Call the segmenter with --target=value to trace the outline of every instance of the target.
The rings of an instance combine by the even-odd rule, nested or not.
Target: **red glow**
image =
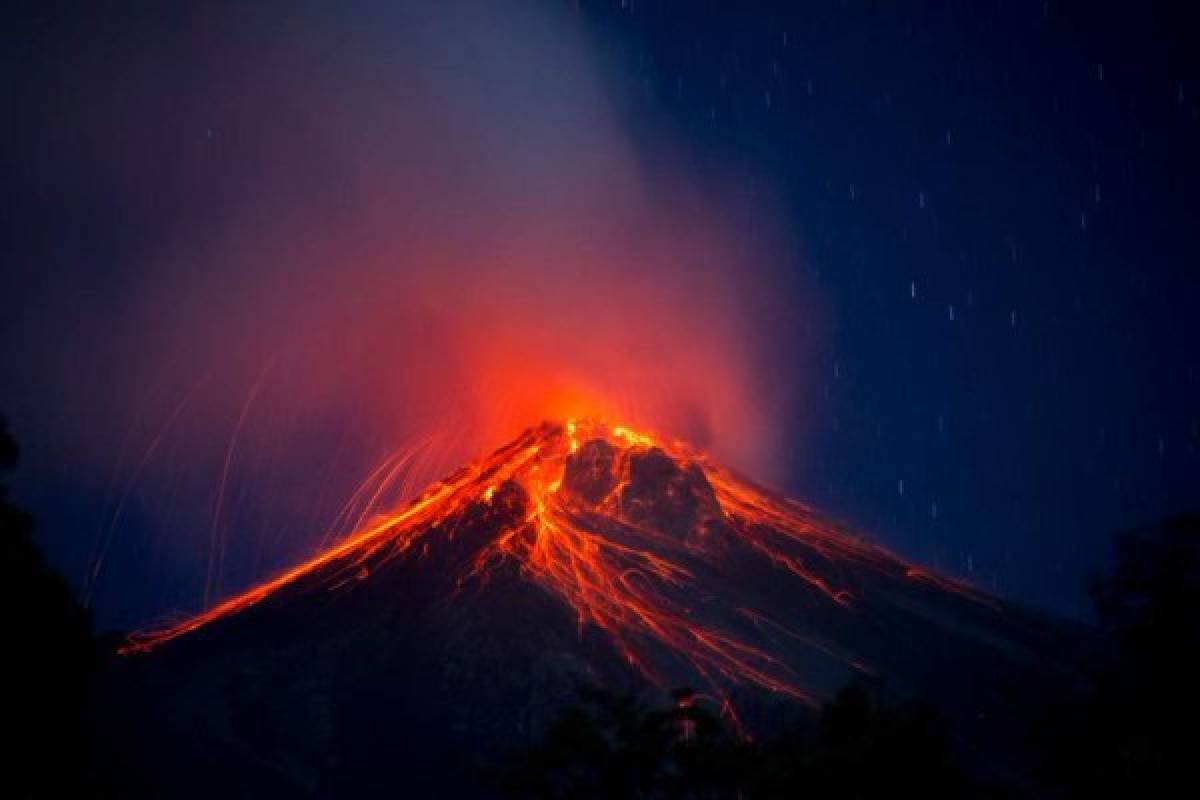
[[[53,149],[68,187],[76,174],[89,174],[95,197],[113,198],[132,235],[102,281],[85,269],[18,282],[15,325],[26,331],[16,383],[40,386],[38,414],[72,466],[71,479],[108,498],[87,571],[85,594],[105,608],[109,570],[140,575],[156,604],[217,597],[257,575],[257,564],[287,564],[317,543],[341,498],[399,442],[426,443],[405,467],[421,485],[544,419],[607,418],[686,438],[725,462],[767,480],[781,477],[781,441],[803,453],[804,385],[823,333],[795,222],[766,180],[736,164],[711,160],[668,131],[630,125],[627,103],[642,101],[567,4],[480,4],[467,16],[445,3],[395,3],[369,26],[353,15],[289,16],[283,34],[271,14],[205,19],[199,31],[166,31],[151,65],[145,48],[130,48],[126,59],[91,53],[75,90],[54,98],[53,116],[80,146]],[[159,86],[188,85],[164,126]],[[157,210],[165,224],[143,228],[136,209]]]

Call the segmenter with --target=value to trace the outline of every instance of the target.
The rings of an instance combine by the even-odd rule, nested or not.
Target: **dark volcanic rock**
[[[723,516],[714,492],[700,467],[694,463],[680,464],[659,448],[652,448],[645,450],[633,450],[628,453],[628,480],[621,490],[619,501],[619,511],[622,517],[632,522],[682,538],[698,533],[702,535]]]
[[[592,439],[580,446],[578,450],[567,457],[562,486],[569,492],[591,506],[596,506],[612,492],[617,483],[617,450],[604,439]]]

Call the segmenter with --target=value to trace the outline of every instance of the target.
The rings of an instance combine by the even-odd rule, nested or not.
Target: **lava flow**
[[[122,653],[146,652],[208,624],[250,608],[284,589],[347,591],[386,564],[402,559],[421,560],[438,540],[449,541],[469,522],[489,514],[486,539],[469,553],[453,582],[456,594],[482,587],[506,566],[569,606],[580,629],[593,625],[605,633],[624,659],[648,679],[664,687],[685,672],[723,694],[728,687],[751,685],[806,702],[815,701],[787,648],[770,646],[780,638],[819,651],[857,671],[872,671],[855,654],[803,631],[793,617],[781,618],[764,595],[726,589],[721,575],[736,568],[766,577],[753,583],[786,580],[785,591],[834,614],[856,614],[856,574],[870,573],[987,603],[990,599],[967,586],[923,571],[817,517],[809,508],[743,480],[685,443],[595,421],[575,420],[531,428],[511,443],[425,490],[405,508],[377,517],[321,554],[188,620],[131,637]]]

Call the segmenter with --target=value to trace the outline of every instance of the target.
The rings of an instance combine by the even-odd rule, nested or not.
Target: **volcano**
[[[131,636],[120,649],[116,698],[144,757],[176,795],[239,787],[247,794],[334,794],[393,786],[396,769],[424,796],[467,794],[468,784],[449,754],[499,752],[537,736],[583,685],[645,696],[687,685],[746,735],[755,735],[814,707],[854,679],[878,681],[894,694],[936,697],[966,727],[996,718],[1016,684],[1054,663],[1058,625],[898,557],[807,507],[745,479],[683,442],[597,421],[545,423],[426,489],[406,506],[378,516],[319,555],[192,618]]]

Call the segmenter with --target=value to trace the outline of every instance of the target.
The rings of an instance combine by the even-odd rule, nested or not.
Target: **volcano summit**
[[[173,775],[208,773],[178,759],[202,751],[240,786],[307,792],[373,786],[381,764],[399,764],[447,792],[447,752],[488,752],[535,737],[584,683],[633,694],[693,686],[740,729],[754,733],[818,703],[858,676],[883,681],[893,693],[936,695],[968,722],[1002,708],[1008,687],[1052,651],[1054,628],[972,587],[908,563],[792,501],[743,479],[684,443],[598,422],[575,420],[531,428],[509,444],[429,487],[404,508],[377,517],[336,545],[280,575],[188,620],[133,636],[123,645],[122,694],[139,709],[136,736]]]

